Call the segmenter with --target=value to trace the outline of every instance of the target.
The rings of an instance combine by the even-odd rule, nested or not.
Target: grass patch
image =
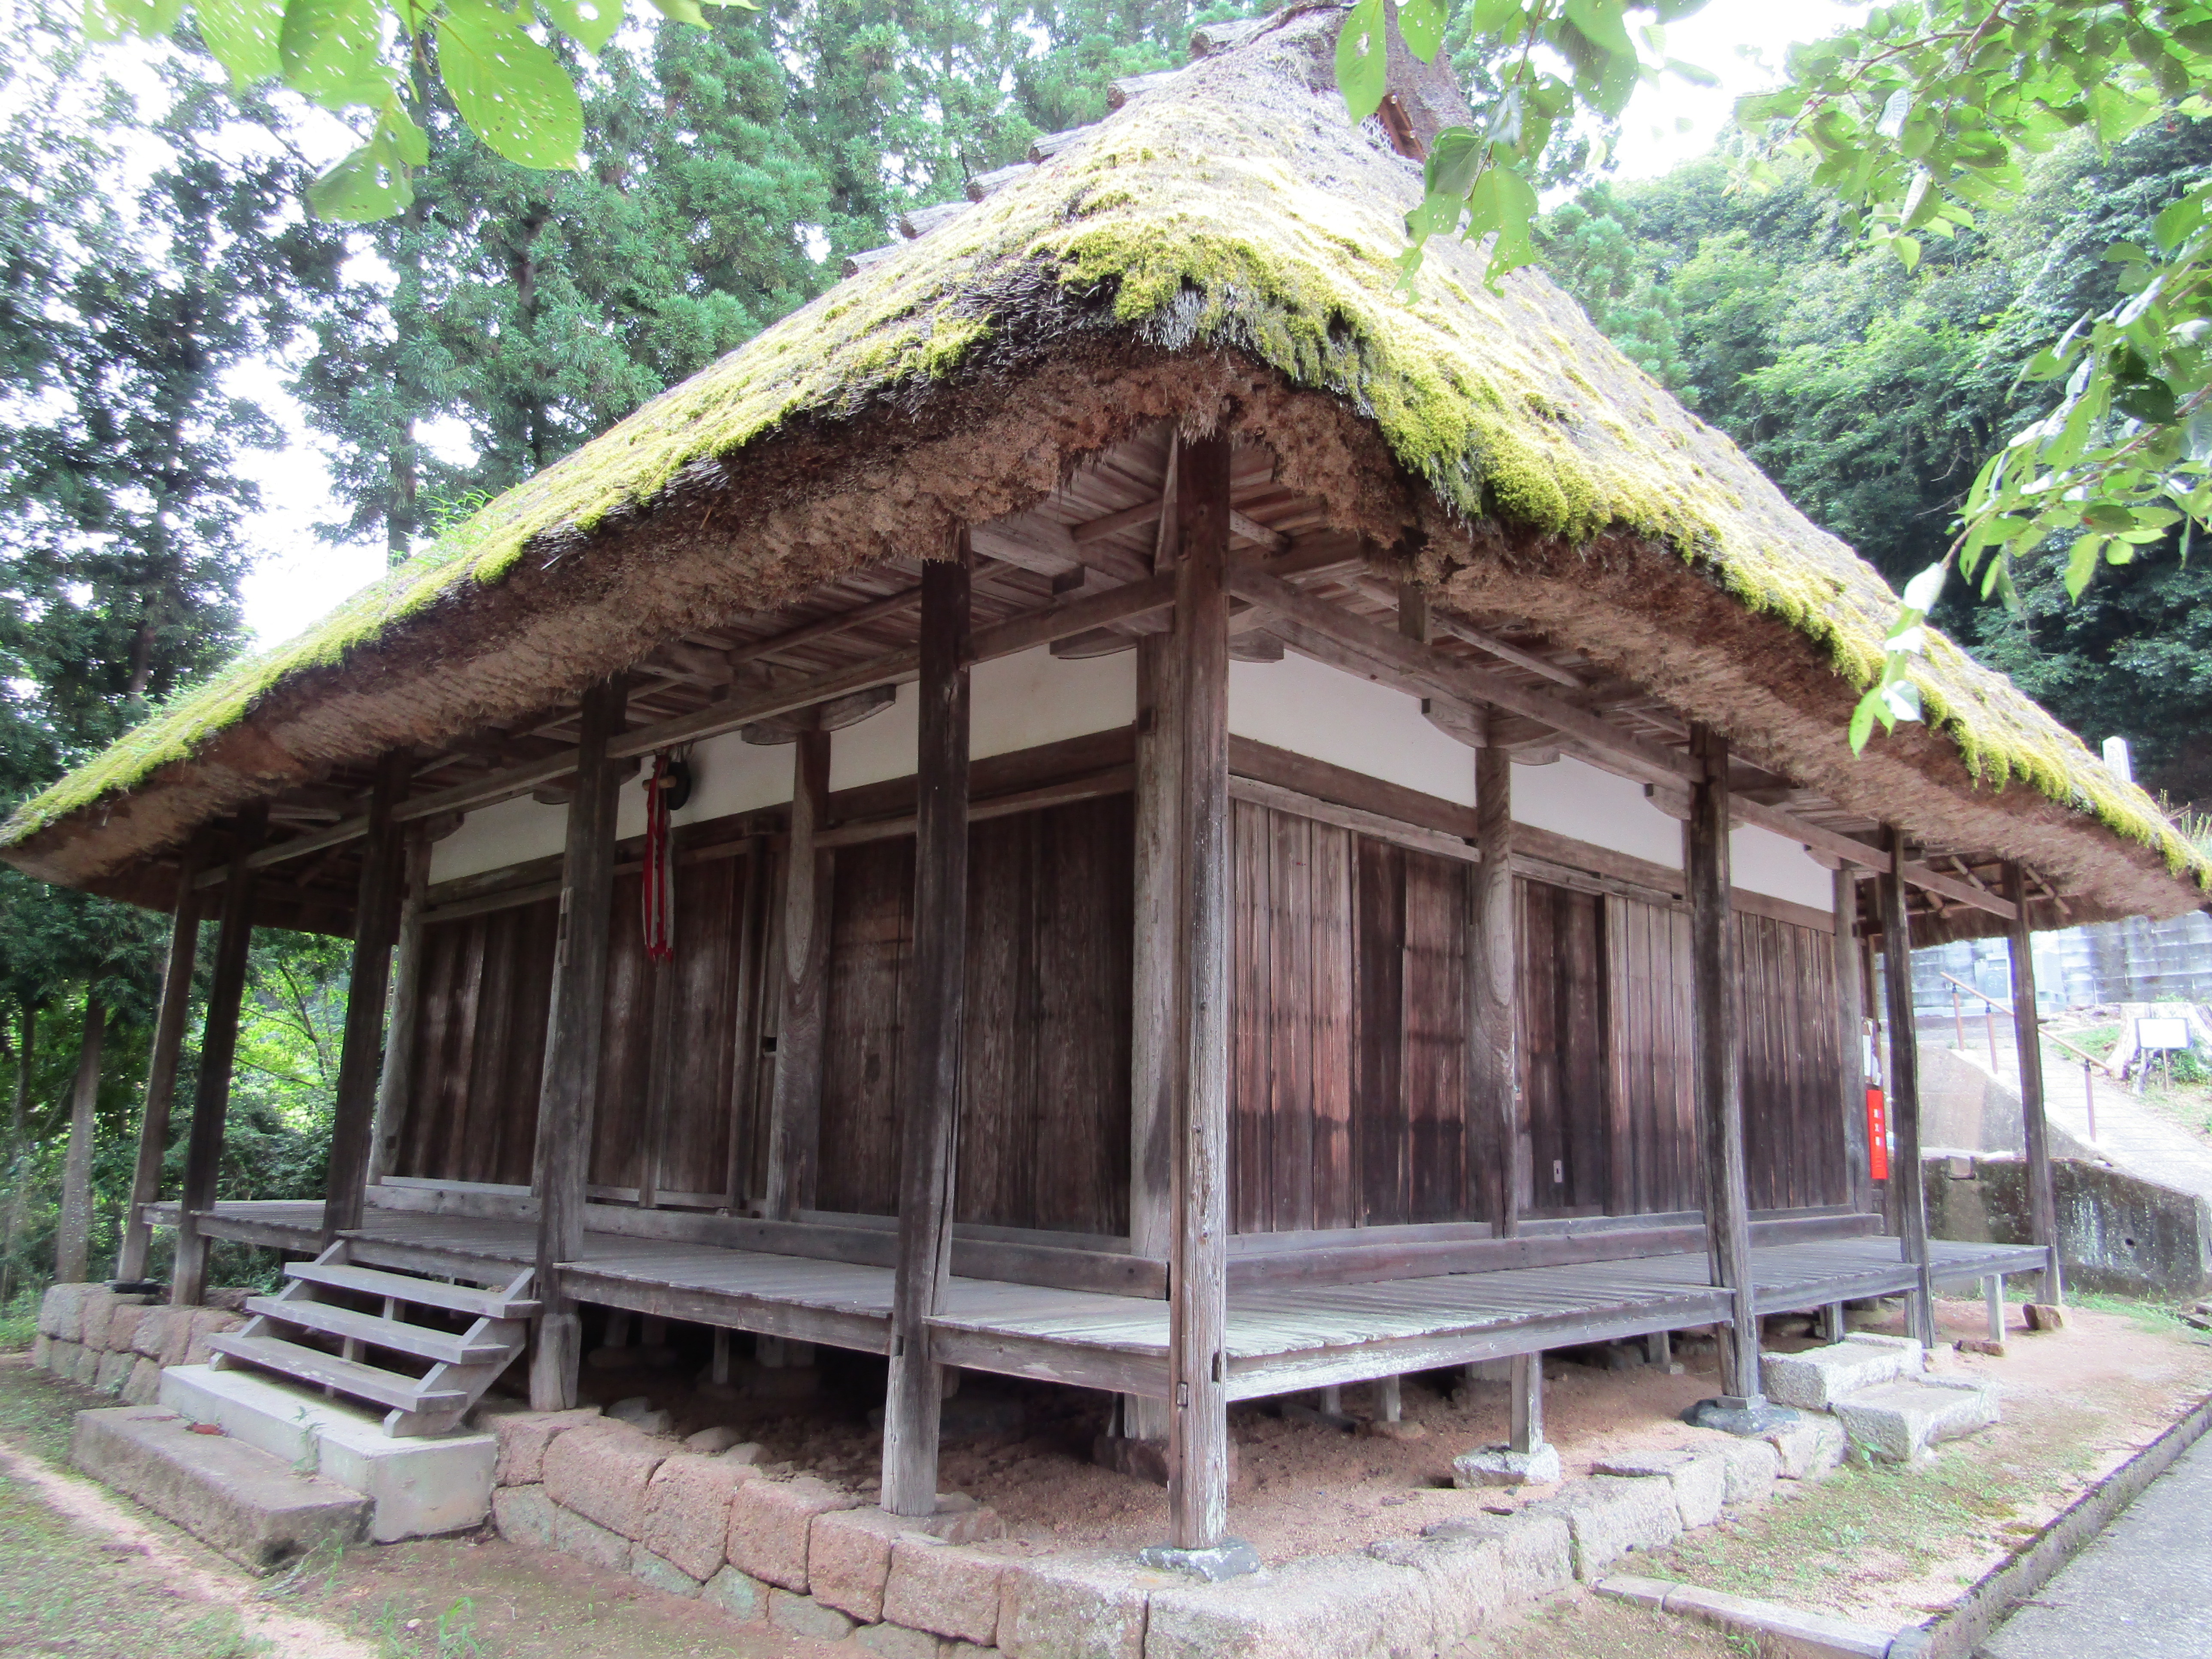
[[[0,1315],[0,1354],[27,1351],[32,1346],[36,1334],[36,1314],[33,1310]]]
[[[46,1373],[21,1364],[0,1366],[0,1436],[55,1467],[66,1468],[75,1413],[95,1402],[91,1393],[57,1381]],[[112,1401],[99,1399],[97,1404],[113,1404]]]

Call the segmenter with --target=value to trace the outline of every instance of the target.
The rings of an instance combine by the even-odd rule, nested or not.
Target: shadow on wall
[[[2060,1251],[2066,1284],[2078,1288],[2135,1295],[2193,1297],[2212,1292],[2212,1207],[2197,1197],[2081,1158],[2060,1157],[2052,1164]],[[2025,1164],[2016,1153],[2010,1157],[1932,1156],[1923,1165],[1930,1236],[1949,1241],[2030,1243]]]

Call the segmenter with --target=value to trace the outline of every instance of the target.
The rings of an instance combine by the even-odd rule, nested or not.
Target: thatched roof
[[[149,862],[240,801],[361,766],[397,744],[435,751],[471,731],[543,708],[709,618],[769,611],[840,576],[934,544],[942,527],[1022,510],[1049,495],[1083,459],[1162,419],[1228,426],[1278,456],[1283,477],[1325,502],[1331,527],[1392,550],[1449,606],[1521,617],[1730,733],[1767,766],[1924,839],[2026,859],[2083,901],[2077,917],[2182,909],[2212,872],[2155,808],[2014,687],[1938,636],[1919,678],[1929,725],[1849,757],[1843,716],[1878,665],[1895,597],[1869,566],[1802,516],[1740,453],[1619,354],[1550,282],[1528,271],[1487,292],[1478,249],[1436,246],[1411,304],[1395,290],[1402,214],[1419,197],[1419,172],[1376,128],[1347,125],[1328,68],[1338,13],[1291,13],[1177,76],[1147,84],[1115,114],[888,255],[498,501],[299,639],[233,666],[23,806],[4,829],[5,857],[45,878],[160,902]]]

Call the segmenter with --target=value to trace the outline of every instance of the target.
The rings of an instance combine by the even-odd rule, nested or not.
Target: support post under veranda
[[[405,830],[393,815],[407,788],[412,759],[403,748],[381,758],[372,787],[357,895],[355,947],[352,954],[326,1187],[322,1237],[325,1248],[342,1234],[360,1228],[374,1153],[377,1099],[382,1068],[386,1007],[404,892]]]
[[[199,846],[189,842],[180,854],[176,902],[145,1085],[132,1187],[126,1212],[116,1278],[124,1282],[143,1281],[147,1273],[152,1229],[144,1214],[146,1206],[157,1201],[191,999],[199,928],[196,883],[200,866]]]
[[[1890,1177],[1900,1221],[1902,1259],[1917,1270],[1917,1286],[1909,1297],[1909,1334],[1931,1348],[1935,1335],[1932,1282],[1930,1279],[1927,1208],[1922,1168],[1917,1039],[1912,980],[1911,935],[1905,871],[1907,861],[1905,837],[1894,826],[1884,826],[1881,846],[1889,855],[1889,870],[1878,875],[1889,1030],[1887,1085],[1888,1119],[1896,1149]]]
[[[2041,1301],[2051,1306],[2063,1303],[2063,1279],[2058,1255],[2055,1197],[2049,1136],[2027,888],[2022,866],[2015,860],[2004,865],[2004,894],[2015,908],[2008,938],[2027,1180],[2031,1242],[2045,1248],[2048,1255],[2041,1286]]]

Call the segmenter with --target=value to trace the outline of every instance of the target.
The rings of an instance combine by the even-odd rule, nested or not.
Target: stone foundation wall
[[[116,1294],[100,1284],[63,1284],[49,1286],[42,1300],[32,1353],[33,1363],[59,1376],[119,1398],[126,1405],[152,1404],[156,1398],[161,1371],[170,1365],[204,1364],[210,1356],[208,1336],[235,1328],[245,1322],[238,1309],[250,1291],[214,1291],[210,1298],[219,1305],[173,1307],[144,1296]]]
[[[493,1406],[483,1419],[501,1441],[493,1514],[501,1534],[513,1540],[571,1553],[660,1589],[817,1640],[845,1640],[886,1659],[1355,1659],[1449,1652],[1505,1611],[1605,1573],[1624,1553],[1662,1547],[1729,1508],[1765,1502],[1777,1479],[1815,1478],[1836,1465],[1843,1437],[1809,1424],[1760,1442],[1715,1434],[1648,1468],[1617,1464],[1510,1515],[1458,1518],[1353,1554],[1304,1559],[1217,1585],[1138,1565],[1127,1552],[1035,1557],[1001,1540],[992,1512],[953,1498],[927,1522],[890,1517],[859,1494],[806,1474],[763,1471],[756,1447],[678,1443],[586,1410],[549,1414]]]
[[[2063,1281],[2083,1289],[2137,1296],[2198,1297],[2212,1291],[2212,1207],[2200,1198],[2098,1163],[2063,1157],[2051,1162]],[[2030,1243],[2026,1166],[2019,1158],[1933,1157],[1923,1165],[1931,1236],[1943,1239],[2004,1243]]]

